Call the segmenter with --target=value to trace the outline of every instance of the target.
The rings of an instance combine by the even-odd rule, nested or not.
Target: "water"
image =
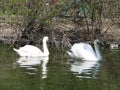
[[[102,52],[103,56],[103,61],[101,62],[79,61],[81,60],[75,61],[71,60],[69,56],[66,53],[54,51],[51,48],[50,53],[50,57],[36,58],[30,58],[20,57],[10,48],[9,50],[9,45],[0,45],[0,90],[120,90],[120,50],[112,51],[104,51]]]

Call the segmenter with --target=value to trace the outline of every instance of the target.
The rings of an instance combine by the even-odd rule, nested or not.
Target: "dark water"
[[[11,47],[10,50],[8,45],[0,45],[0,90],[120,90],[120,50],[112,51],[104,51],[102,52],[103,56],[103,58],[102,62],[74,61],[72,61],[68,55],[66,53],[54,51],[51,48],[50,52],[51,52],[49,57],[39,58],[27,58],[23,57],[20,58],[12,49]]]

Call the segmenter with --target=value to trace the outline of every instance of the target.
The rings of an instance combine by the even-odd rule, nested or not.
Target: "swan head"
[[[48,36],[46,36],[43,38],[43,42],[47,42],[49,40]]]
[[[98,47],[101,46],[101,43],[99,39],[95,39],[94,43],[98,45]]]
[[[99,43],[101,42],[97,39],[95,39],[96,44],[97,43]]]
[[[95,39],[94,43],[99,44],[100,44],[100,40],[99,39]]]

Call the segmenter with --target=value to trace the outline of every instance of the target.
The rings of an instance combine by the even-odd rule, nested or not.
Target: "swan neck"
[[[95,50],[97,59],[100,60],[102,59],[98,46],[96,41],[94,41]]]
[[[47,42],[43,40],[43,53],[47,55],[49,55],[49,52],[47,46]]]

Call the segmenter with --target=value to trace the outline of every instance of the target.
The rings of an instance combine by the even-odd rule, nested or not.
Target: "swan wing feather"
[[[88,53],[94,54],[92,55],[96,56],[95,52],[90,44],[86,43],[81,43],[84,49],[85,50],[90,52]]]
[[[74,53],[75,57],[86,60],[95,59],[96,57],[95,58],[95,53],[90,45],[85,43],[77,43],[73,45],[71,49],[72,52]]]
[[[42,53],[42,51],[38,48],[35,46],[30,45],[26,45],[24,46],[19,48],[20,51],[23,51],[31,53]]]

